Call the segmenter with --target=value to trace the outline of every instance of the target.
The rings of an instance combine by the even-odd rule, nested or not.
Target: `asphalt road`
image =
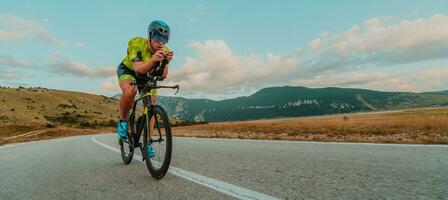
[[[0,199],[187,199],[340,199],[448,199],[448,145],[392,145],[304,142],[179,138],[174,138],[174,150],[171,171],[161,180],[155,180],[149,174],[144,163],[136,159],[129,165],[124,165],[119,154],[116,139],[112,134],[71,137],[9,146],[0,146]]]

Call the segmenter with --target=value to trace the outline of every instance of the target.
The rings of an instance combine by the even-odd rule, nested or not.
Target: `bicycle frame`
[[[153,142],[151,135],[150,129],[152,128],[149,123],[150,119],[151,116],[152,118],[152,110],[154,105],[152,104],[151,97],[151,89],[166,88],[177,89],[176,93],[176,95],[179,89],[179,85],[171,86],[157,86],[157,80],[164,80],[160,77],[150,77],[150,79],[149,84],[144,84],[140,96],[136,99],[134,101],[133,107],[128,119],[132,126],[134,126],[136,121],[135,120],[135,112],[137,107],[137,103],[141,100],[144,107],[144,111],[146,127],[148,128],[147,132],[148,134],[148,138],[150,138],[150,142]],[[155,125],[156,125],[160,136],[160,127],[158,126],[158,122],[156,116],[155,118]],[[132,137],[136,135],[135,130],[136,132],[135,127],[133,127],[131,133]],[[139,143],[140,138],[136,138],[139,140],[135,141],[134,140],[134,145]],[[132,83],[135,86],[140,84]],[[161,142],[161,136],[158,141]],[[142,101],[146,99],[146,103]]]

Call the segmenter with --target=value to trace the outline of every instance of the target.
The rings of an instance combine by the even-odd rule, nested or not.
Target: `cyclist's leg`
[[[117,134],[121,137],[126,137],[127,133],[128,122],[127,122],[129,110],[131,109],[133,105],[133,101],[136,94],[136,90],[131,84],[131,82],[136,79],[135,78],[134,72],[128,69],[122,64],[120,64],[117,70],[117,74],[119,83],[119,85],[122,91],[122,95],[120,99],[120,106],[119,110],[120,114],[120,119],[118,123],[117,124]]]
[[[129,111],[132,107],[133,105],[133,101],[137,92],[137,91],[130,83],[133,81],[125,79],[127,80],[121,80],[119,83],[120,87],[122,91],[122,95],[120,99],[120,120],[127,120]]]
[[[130,109],[131,109],[133,105],[133,101],[137,92],[137,90],[130,84],[131,82],[136,80],[136,77],[135,72],[132,71],[122,64],[118,65],[117,73],[119,84],[119,85],[122,91],[122,95],[120,99],[120,120],[127,120],[128,118],[128,113]]]

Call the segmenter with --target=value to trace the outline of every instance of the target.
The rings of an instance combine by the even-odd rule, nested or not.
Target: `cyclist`
[[[135,81],[138,83],[145,83],[146,73],[159,64],[164,59],[171,61],[173,58],[173,53],[165,46],[168,42],[170,37],[170,28],[164,21],[156,20],[149,24],[148,29],[148,38],[136,37],[130,39],[128,43],[127,54],[123,60],[118,66],[117,73],[120,87],[122,91],[122,95],[120,99],[120,119],[117,124],[117,133],[121,139],[126,139],[127,135],[128,117],[128,111],[132,108],[134,99],[137,92],[131,82]],[[155,104],[157,99],[157,91],[154,89],[150,91],[152,104]],[[148,143],[148,152],[147,153],[149,157],[154,157],[155,153],[151,145]],[[150,128],[152,131],[154,124],[154,116],[150,121]],[[168,73],[168,64],[163,73],[163,77],[166,77]]]

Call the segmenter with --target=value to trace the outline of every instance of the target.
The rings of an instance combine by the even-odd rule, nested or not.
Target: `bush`
[[[98,122],[95,120],[94,122],[96,123],[92,124],[96,127],[114,127],[116,126],[116,122],[114,120],[110,119],[111,120]]]
[[[82,129],[87,128],[91,128],[92,126],[93,125],[86,121],[81,123],[80,124],[80,128],[84,128]]]
[[[77,106],[74,104],[70,105],[66,104],[60,104],[57,106],[64,109],[67,108],[73,108],[77,109]]]
[[[49,122],[46,122],[45,127],[50,128],[54,128],[55,127],[53,123]]]
[[[114,127],[115,125],[115,121],[111,119],[108,121],[108,125]]]
[[[8,116],[2,116],[4,115],[0,116],[0,122],[6,122],[10,119],[9,118]]]
[[[70,115],[66,113],[63,114],[58,116],[45,116],[46,119],[54,123],[64,124],[71,125],[79,123],[79,119],[77,117]]]

